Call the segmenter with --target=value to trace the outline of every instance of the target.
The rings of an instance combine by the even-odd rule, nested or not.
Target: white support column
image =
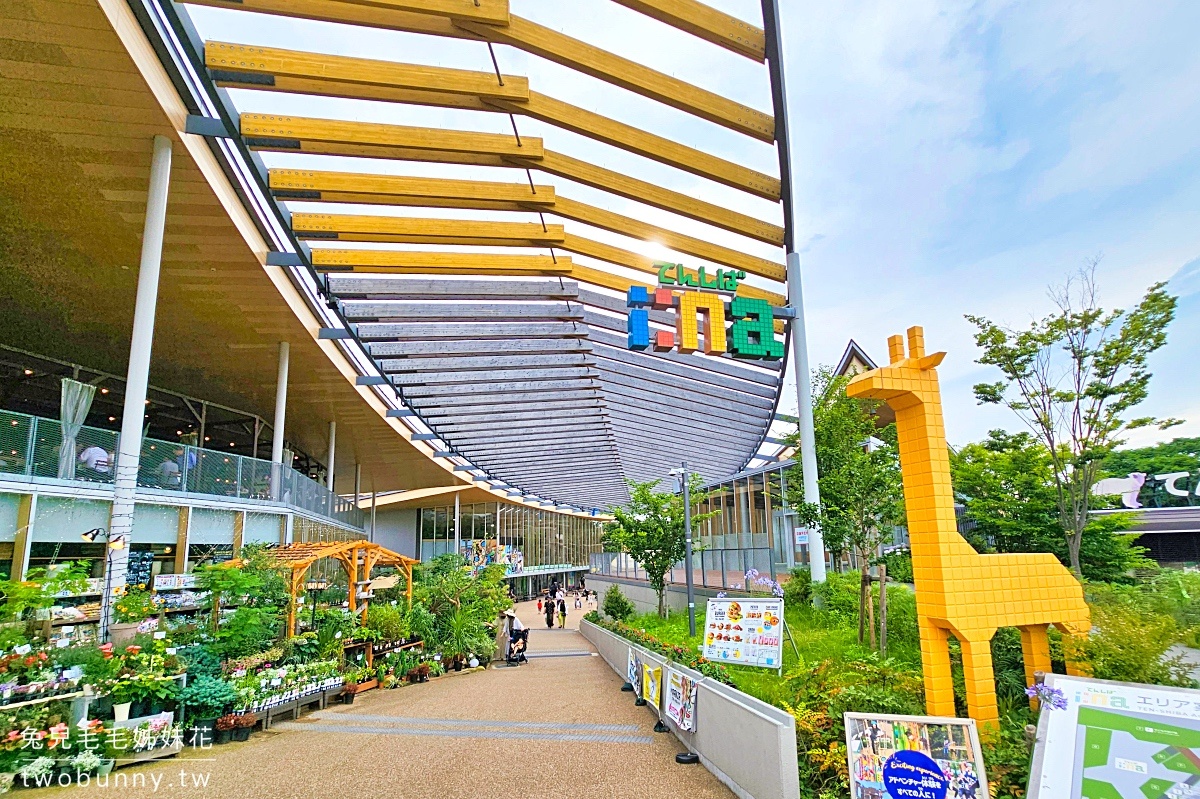
[[[114,496],[109,527],[109,540],[124,536],[126,543],[123,548],[110,551],[102,605],[99,635],[106,641],[116,589],[124,587],[132,531],[136,489],[145,412],[145,405],[154,328],[172,157],[171,140],[162,136],[155,136],[137,286],[130,350],[114,484]]]
[[[330,492],[334,492],[335,468],[336,446],[336,422],[332,420],[329,424],[329,435],[328,462],[326,484]]]
[[[283,468],[291,464],[283,464],[284,438],[286,415],[287,393],[290,347],[288,341],[280,341],[279,346],[275,410],[272,437],[271,459],[273,464],[272,469],[272,497],[277,500],[282,499],[282,482]]]
[[[376,534],[376,519],[377,497],[377,492],[373,490],[371,494],[371,505],[370,528],[369,541],[373,543],[375,542]]]
[[[792,345],[796,383],[804,500],[806,504],[820,506],[820,496],[815,445],[810,363],[808,355],[801,269],[799,253],[789,252],[786,257],[789,304],[796,314],[792,322]],[[813,582],[822,584],[826,579],[825,549],[819,524],[813,524],[809,534],[810,571]],[[794,538],[789,545],[795,548]]]
[[[454,495],[455,497],[453,525],[454,537],[454,553],[459,554],[461,550],[460,515],[460,492],[456,491]]]
[[[355,465],[354,492],[354,501],[356,508],[360,502],[361,488],[361,464],[356,462]]]

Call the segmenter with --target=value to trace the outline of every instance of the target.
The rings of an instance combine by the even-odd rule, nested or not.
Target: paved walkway
[[[351,706],[337,705],[254,735],[249,743],[227,745],[113,773],[146,779],[143,786],[48,789],[32,795],[95,798],[118,790],[122,797],[180,796],[229,799],[344,799],[350,797],[468,799],[565,797],[631,799],[649,796],[730,799],[732,794],[701,766],[677,766],[673,756],[683,749],[672,735],[653,733],[654,716],[619,690],[622,681],[575,629],[586,610],[575,610],[569,600],[568,630],[547,630],[532,602],[519,607],[519,614],[530,629],[530,662],[518,668],[503,667],[455,675],[422,685],[362,693]],[[207,787],[193,787],[192,780],[207,775]]]

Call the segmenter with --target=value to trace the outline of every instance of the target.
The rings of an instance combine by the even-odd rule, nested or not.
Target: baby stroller
[[[505,659],[507,664],[516,666],[527,661],[526,652],[528,641],[529,629],[511,631],[510,636],[508,649]]]

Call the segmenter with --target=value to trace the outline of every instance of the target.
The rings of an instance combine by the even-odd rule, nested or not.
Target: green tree
[[[965,535],[980,552],[1046,552],[1056,554],[1065,565],[1069,565],[1069,555],[1058,514],[1057,496],[1052,472],[1053,462],[1045,447],[1029,433],[1012,434],[994,429],[984,441],[967,445],[951,454],[951,469],[956,498],[965,506],[965,515],[975,526]],[[1091,580],[1122,581],[1132,569],[1149,564],[1142,554],[1145,550],[1135,545],[1136,536],[1120,534],[1132,524],[1134,514],[1113,514],[1091,519],[1085,529],[1080,549],[1080,563],[1083,577]]]
[[[854,552],[865,572],[892,527],[904,522],[903,491],[894,424],[879,428],[876,413],[879,401],[848,397],[844,389],[852,376],[837,376],[830,367],[822,366],[814,374],[814,427],[821,505],[819,509],[808,509],[820,526],[826,547],[834,555],[836,564],[844,552]],[[788,500],[791,507],[804,509],[802,467],[795,466],[788,480]],[[791,443],[798,446],[798,433],[793,433]]]
[[[1175,315],[1176,298],[1165,291],[1164,283],[1153,284],[1134,309],[1106,311],[1098,306],[1094,261],[1050,294],[1058,309],[1022,331],[1002,326],[980,316],[965,317],[976,326],[975,342],[984,352],[977,362],[1000,369],[1002,378],[997,382],[977,384],[974,388],[979,403],[1003,405],[1014,411],[1049,453],[1059,523],[1066,542],[1070,567],[1079,576],[1082,572],[1080,552],[1092,502],[1091,493],[1103,460],[1121,443],[1125,431],[1154,424],[1165,429],[1178,421],[1131,416],[1131,412],[1147,398],[1150,376],[1148,357],[1167,343],[1166,329]]]
[[[1177,438],[1171,441],[1143,448],[1116,450],[1103,460],[1103,472],[1113,476],[1123,476],[1138,472],[1147,474],[1153,484],[1148,502],[1157,507],[1187,506],[1196,502],[1197,474],[1200,470],[1200,438]],[[1188,491],[1189,496],[1184,497],[1168,493],[1160,481],[1152,481],[1154,475],[1187,472],[1190,478],[1180,478],[1175,484],[1176,489]]]
[[[605,526],[604,543],[607,550],[627,553],[646,570],[648,582],[658,595],[658,610],[660,617],[666,618],[665,592],[667,572],[685,556],[684,502],[680,494],[655,491],[661,480],[644,482],[630,481],[630,501],[627,507],[614,507],[610,510],[616,520]],[[693,508],[707,496],[700,489],[700,476],[693,474],[689,486],[690,498]],[[693,531],[704,521],[714,516],[716,512],[702,514],[692,513]]]

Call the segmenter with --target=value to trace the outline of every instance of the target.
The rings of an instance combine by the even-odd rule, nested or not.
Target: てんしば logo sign
[[[690,271],[679,264],[659,264],[658,287],[654,291],[644,286],[633,286],[627,291],[629,349],[677,350],[684,353],[700,351],[713,355],[729,354],[740,358],[777,360],[784,356],[783,342],[775,337],[772,307],[766,300],[735,295],[739,281],[745,278],[746,272],[719,269],[714,276],[708,275],[704,267]],[[674,311],[676,318],[675,330],[651,330],[650,310]]]

